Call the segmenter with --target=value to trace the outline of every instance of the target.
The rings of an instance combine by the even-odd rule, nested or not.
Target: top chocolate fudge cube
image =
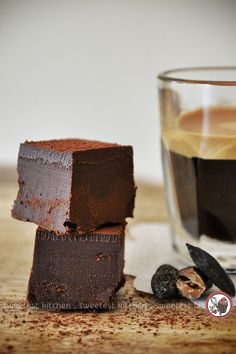
[[[57,233],[64,233],[66,225],[73,226],[78,231],[85,232],[93,230],[102,225],[114,223],[124,224],[126,217],[133,217],[135,190],[133,174],[133,152],[132,147],[94,141],[75,139],[64,139],[62,140],[38,141],[27,141],[20,145],[18,160],[18,173],[19,191],[12,210],[12,216],[20,220],[33,222],[45,229],[51,230]]]

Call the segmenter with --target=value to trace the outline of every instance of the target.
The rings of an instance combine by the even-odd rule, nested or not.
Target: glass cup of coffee
[[[236,67],[205,67],[179,69],[163,72],[158,76],[161,122],[161,144],[165,186],[167,198],[171,233],[174,248],[184,256],[187,256],[186,242],[198,246],[212,254],[225,268],[236,269]]]

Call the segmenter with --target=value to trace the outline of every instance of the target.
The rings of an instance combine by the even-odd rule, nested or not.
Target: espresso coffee
[[[236,107],[225,107],[214,107],[205,111],[201,109],[180,115],[177,119],[176,124],[173,128],[163,129],[162,136],[162,151],[165,170],[170,174],[169,182],[172,193],[171,198],[177,212],[171,212],[174,222],[180,222],[187,232],[197,239],[202,235],[212,238],[233,243],[236,243]]]

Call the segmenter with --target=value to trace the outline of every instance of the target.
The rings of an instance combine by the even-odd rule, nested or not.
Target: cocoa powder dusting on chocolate
[[[37,141],[26,141],[25,143],[38,148],[47,149],[55,151],[65,152],[76,151],[87,151],[85,150],[104,148],[114,147],[118,146],[118,144],[110,143],[81,139],[61,139],[59,140]]]

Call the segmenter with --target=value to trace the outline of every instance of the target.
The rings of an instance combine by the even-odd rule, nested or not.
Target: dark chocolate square
[[[109,306],[115,293],[124,283],[123,271],[124,261],[124,229],[123,225],[119,225],[99,229],[93,232],[86,234],[80,234],[75,232],[59,235],[51,231],[38,228],[36,233],[33,264],[28,286],[28,301],[31,306],[47,309],[61,310],[94,309],[109,309]]]
[[[135,193],[135,187],[133,175],[133,152],[132,147],[86,140],[71,139],[57,140],[35,142],[26,142],[21,144],[18,159],[19,191],[12,210],[12,216],[20,220],[33,222],[45,229],[52,230],[58,233],[64,233],[66,224],[74,224],[78,231],[85,232],[96,229],[102,225],[118,223],[124,224],[126,217],[132,217],[133,213]]]

